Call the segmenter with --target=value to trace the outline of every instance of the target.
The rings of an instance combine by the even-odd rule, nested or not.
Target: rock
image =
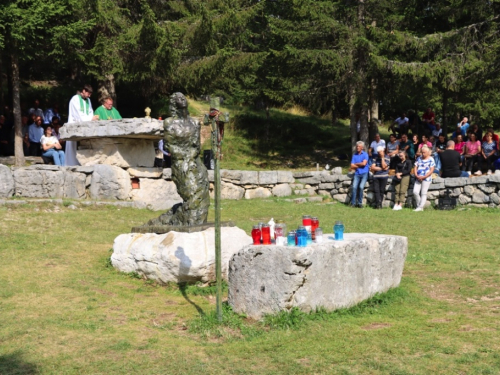
[[[471,203],[472,199],[468,196],[463,194],[458,197],[458,202],[462,205],[466,205],[470,203]]]
[[[444,182],[440,182],[436,183],[433,181],[430,186],[429,189],[429,191],[434,190],[440,190],[445,188],[445,186]]]
[[[312,196],[316,195],[316,189],[314,188],[308,188],[310,189],[306,189],[307,195]]]
[[[477,177],[469,178],[469,184],[475,185],[480,184],[484,184],[488,182],[490,177],[491,176],[484,175],[486,176],[481,176]]]
[[[322,202],[323,200],[323,198],[321,197],[309,197],[307,198],[306,198],[308,202]]]
[[[68,168],[55,166],[56,169],[48,168],[18,168],[14,170],[13,176],[15,184],[15,192],[16,196],[32,198],[85,198],[86,175],[82,173],[72,173]]]
[[[0,164],[0,198],[8,198],[12,197],[15,191],[15,187],[14,178],[11,170],[7,166]]]
[[[140,203],[145,207],[155,211],[162,210],[167,210],[178,203],[182,203],[182,199],[177,192],[176,186],[173,182],[160,179],[156,179],[140,178],[140,189],[132,189],[130,194],[133,201]]]
[[[449,191],[449,196],[452,197],[457,197],[462,193],[462,189],[458,187],[456,188],[455,188]]]
[[[318,187],[320,188],[318,189],[333,189],[335,188],[335,184],[333,183],[320,183]]]
[[[330,195],[331,191],[329,190],[318,190],[318,195],[326,196]]]
[[[347,194],[336,194],[332,196],[332,198],[342,203],[349,203],[348,196]]]
[[[292,190],[290,186],[291,185],[284,183],[286,184],[279,184],[272,188],[272,194],[275,196],[279,197],[283,197],[292,195]]]
[[[130,168],[127,170],[130,175],[134,177],[143,178],[161,178],[163,175],[163,170],[162,168],[158,168],[152,167],[153,168],[140,167],[136,167],[134,168]]]
[[[337,189],[333,189],[330,191],[330,195],[332,195],[332,196],[339,193]]]
[[[77,158],[82,166],[88,166],[100,164],[104,164],[116,166],[124,168],[133,167],[152,167],[154,163],[155,155],[154,145],[152,140],[117,138],[101,138],[97,139],[89,139],[81,141],[77,151]]]
[[[473,195],[472,198],[472,202],[475,203],[488,203],[489,201],[489,197],[479,190],[476,190]]]
[[[92,166],[73,166],[68,168],[72,169],[70,170],[72,171],[80,173],[88,174],[92,174],[94,170],[94,167]]]
[[[488,204],[478,204],[472,203],[468,205],[470,206],[468,207],[483,208],[488,208]]]
[[[294,176],[293,178],[293,173],[289,171],[277,171],[277,183],[294,183],[295,181]]]
[[[475,190],[473,186],[469,186],[469,185],[463,188],[464,193],[467,195],[472,196]]]
[[[162,178],[167,180],[171,180],[172,173],[171,168],[165,168],[164,170],[163,168]],[[212,179],[211,181],[213,181],[213,172],[212,175]],[[210,175],[210,171],[208,171],[209,173],[209,177]],[[210,178],[208,179],[210,180]]]
[[[489,182],[500,183],[500,170],[496,170],[494,175],[490,175],[488,178]]]
[[[73,204],[72,204],[67,207],[67,208],[72,210],[76,210],[78,208]]]
[[[298,190],[294,190],[294,194],[297,195],[307,195],[308,193],[309,192],[305,189],[302,189]]]
[[[225,182],[221,182],[221,199],[227,199],[238,200],[242,199],[245,193],[245,189],[233,184]]]
[[[265,188],[259,187],[259,188],[251,190],[246,190],[245,193],[245,199],[265,198],[272,196],[272,194],[269,190]]]
[[[124,170],[118,167],[109,165],[95,165],[94,172],[92,175],[92,179],[90,189],[90,195],[92,199],[113,199],[124,200],[128,199],[131,191],[131,186],[130,175]]]
[[[228,302],[236,313],[242,313],[253,319],[259,319],[265,314],[275,314],[281,311],[288,311],[295,307],[303,311],[312,311],[319,307],[329,311],[352,306],[378,293],[384,292],[399,285],[402,274],[408,246],[406,237],[373,234],[347,233],[344,241],[336,241],[328,240],[334,235],[324,235],[327,239],[324,243],[311,245],[304,248],[280,246],[247,246],[235,254],[230,260],[228,275],[229,283]]]
[[[445,182],[445,179],[440,177],[434,177],[436,178],[432,179],[432,183],[434,184],[443,183]]]
[[[445,187],[460,187],[465,186],[469,184],[469,178],[461,177],[457,177],[459,178],[444,178],[444,181]]]
[[[348,187],[352,185],[352,180],[345,180],[342,182],[342,186],[344,187]],[[369,187],[370,185],[369,186],[368,182],[366,186]]]
[[[496,189],[496,185],[490,184],[481,184],[477,186],[480,190],[487,194],[489,194],[494,193]]]
[[[311,172],[295,172],[294,171],[293,176],[295,179],[304,178],[312,177],[313,175],[313,173]]]
[[[214,182],[214,170],[207,170],[208,176],[209,183],[210,182]]]
[[[326,175],[322,174],[321,177],[321,182],[326,183],[333,183],[338,181],[339,180],[339,176],[338,175],[334,175],[328,174]]]
[[[336,167],[332,169],[332,174],[334,174],[341,175],[342,173],[342,168],[340,167]]]
[[[320,177],[318,176],[311,176],[313,177],[301,178],[297,178],[298,181],[303,184],[307,184],[316,185],[320,183],[321,181]]]
[[[293,183],[295,184],[290,184],[288,185],[292,188],[290,189],[296,190],[300,190],[304,188],[304,185],[303,184],[299,184]]]
[[[171,232],[159,235],[151,233],[143,234],[133,233],[120,235],[115,238],[111,260],[114,267],[123,272],[135,272],[149,279],[163,283],[174,282],[210,282],[215,281],[215,236],[214,227],[203,231],[190,233]],[[252,239],[242,229],[235,227],[221,227],[221,234],[222,272],[223,278],[227,280],[227,270],[230,257],[243,247],[252,243]]]
[[[146,139],[157,140],[162,138],[163,134],[163,122],[155,119],[138,118],[134,119],[126,118],[128,119],[99,121],[92,121],[67,124],[60,129],[61,139],[70,140],[81,140],[91,138],[103,138],[114,137],[140,139]]]
[[[499,195],[495,193],[491,193],[489,196],[491,202],[495,204],[496,205],[500,204],[500,197]]]
[[[259,171],[259,184],[262,185],[271,185],[276,184],[278,180],[276,171]]]
[[[435,199],[439,197],[439,191],[431,191],[429,190],[427,195],[427,199],[430,200],[431,200]]]
[[[258,185],[259,183],[259,172],[255,171],[241,171],[241,175],[240,182],[241,185],[249,184]]]
[[[305,198],[296,198],[292,200],[294,201],[293,202],[297,204],[299,204],[306,203],[307,201],[307,199]]]

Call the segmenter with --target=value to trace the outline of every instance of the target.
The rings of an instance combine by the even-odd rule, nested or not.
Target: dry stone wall
[[[104,165],[69,167],[61,167],[50,165],[35,165],[19,168],[0,165],[0,198],[20,197],[29,198],[56,198],[129,201],[135,202],[138,207],[147,207],[154,210],[164,210],[182,201],[171,178],[171,169],[137,167],[123,168],[111,165]],[[321,202],[324,196],[328,196],[341,203],[348,203],[351,195],[352,175],[343,175],[340,167],[330,171],[312,171],[306,172],[221,170],[221,199],[250,199],[275,197],[289,197],[298,203],[315,201]],[[434,178],[428,193],[428,205],[437,204],[438,198],[447,195],[456,198],[460,205],[480,207],[500,207],[500,174],[468,178]],[[383,207],[391,207],[394,199],[394,187],[389,177]],[[374,198],[370,179],[365,187],[364,204],[370,204]],[[208,171],[211,190],[213,195],[213,171]],[[411,204],[412,181],[407,196]],[[132,180],[139,185],[133,187]]]

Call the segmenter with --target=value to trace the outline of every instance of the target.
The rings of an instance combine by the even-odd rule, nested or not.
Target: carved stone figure
[[[183,199],[183,203],[176,204],[167,212],[155,219],[150,220],[146,225],[152,226],[167,225],[178,225],[191,226],[206,223],[210,204],[208,175],[207,170],[200,158],[200,125],[189,116],[187,99],[182,93],[178,92],[171,95],[170,100],[170,113],[168,118],[164,120],[164,140],[171,154],[172,166],[172,179],[176,185],[178,193]]]

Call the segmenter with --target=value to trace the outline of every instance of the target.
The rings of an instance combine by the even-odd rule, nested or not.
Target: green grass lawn
[[[10,208],[0,207],[0,374],[368,374],[500,374],[500,296],[499,211],[487,209],[444,211],[427,210],[423,212],[362,209],[351,209],[341,204],[296,204],[277,199],[244,201],[222,201],[222,220],[232,220],[249,233],[252,223],[271,219],[283,219],[291,227],[298,225],[302,214],[319,216],[322,227],[328,232],[335,220],[344,220],[346,232],[372,232],[404,235],[409,238],[409,253],[400,287],[355,308],[333,313],[293,314],[287,318],[280,316],[259,323],[226,312],[226,325],[219,327],[212,322],[215,298],[191,287],[184,292],[176,286],[159,286],[129,275],[119,273],[109,266],[110,249],[116,236],[158,215],[151,211],[109,207],[72,209],[63,206],[56,210],[53,205],[28,205]]]

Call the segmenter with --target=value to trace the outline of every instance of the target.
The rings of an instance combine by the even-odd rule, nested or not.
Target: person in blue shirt
[[[356,152],[353,154],[351,162],[350,169],[354,171],[354,175],[352,185],[351,206],[356,207],[362,207],[363,193],[364,188],[367,181],[369,172],[368,159],[368,155],[365,151],[365,143],[359,140],[356,144]]]
[[[28,129],[30,145],[29,150],[31,156],[41,156],[41,138],[44,134],[44,130],[42,126],[43,120],[42,116],[37,116],[34,123],[30,125]]]

